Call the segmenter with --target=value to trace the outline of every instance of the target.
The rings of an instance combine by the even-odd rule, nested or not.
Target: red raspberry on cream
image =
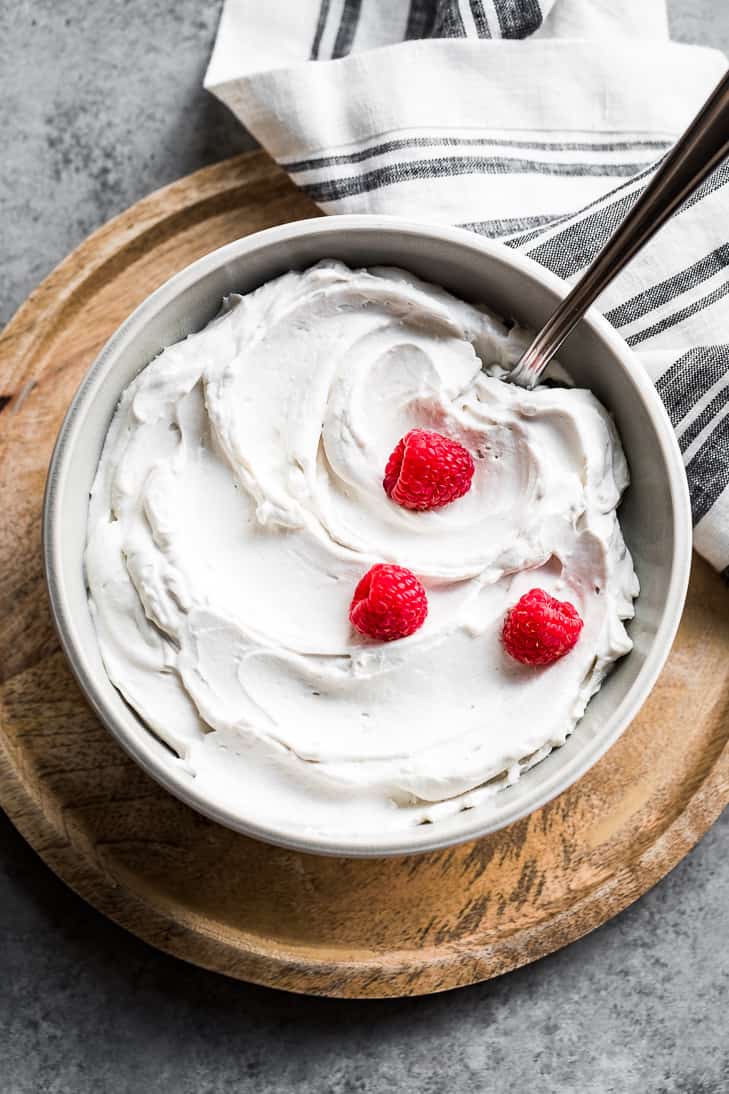
[[[427,614],[428,608],[426,592],[421,583],[411,571],[398,565],[379,564],[372,567],[358,583],[352,601],[349,615],[352,625],[362,634],[381,641],[390,641],[409,636],[422,626]]]
[[[426,510],[440,508],[463,496],[470,488],[475,468],[473,459],[467,449],[458,442],[437,432],[414,428],[398,442],[387,463],[383,483],[384,490],[393,501],[405,508],[413,510]]]
[[[575,646],[583,626],[583,621],[574,606],[568,602],[561,602],[541,589],[535,588],[522,596],[506,615],[502,633],[502,640],[505,648],[511,657],[524,664],[535,666],[551,664],[563,657]]]

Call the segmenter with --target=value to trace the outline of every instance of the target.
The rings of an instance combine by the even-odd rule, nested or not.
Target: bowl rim
[[[354,214],[311,218],[265,229],[218,247],[175,274],[143,300],[109,338],[85,374],[61,424],[50,461],[43,500],[42,527],[43,566],[53,622],[66,657],[86,699],[107,730],[149,776],[184,803],[210,819],[251,838],[297,851],[354,858],[391,856],[430,852],[486,836],[531,814],[574,784],[606,753],[633,720],[652,689],[668,655],[682,615],[690,572],[692,535],[691,507],[682,457],[669,417],[649,376],[625,341],[594,308],[582,320],[628,373],[654,425],[667,472],[672,505],[674,548],[662,619],[640,672],[589,746],[555,770],[533,795],[518,799],[497,813],[479,808],[459,812],[439,823],[384,833],[377,839],[306,833],[244,819],[199,791],[181,765],[177,769],[164,760],[158,740],[130,710],[128,725],[107,706],[103,688],[114,686],[106,675],[102,682],[89,662],[64,585],[60,509],[71,453],[100,384],[112,371],[121,352],[176,296],[233,259],[304,236],[322,236],[345,230],[380,236],[384,233],[402,234],[471,250],[516,269],[528,279],[537,282],[561,298],[570,290],[568,284],[524,254],[464,229],[389,216]]]

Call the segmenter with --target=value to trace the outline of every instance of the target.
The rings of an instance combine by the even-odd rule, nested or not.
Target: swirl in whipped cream
[[[502,382],[496,374],[517,360],[526,338],[488,313],[396,269],[353,270],[328,260],[303,273],[288,273],[246,296],[232,296],[206,329],[165,350],[126,388],[109,430],[91,497],[86,558],[90,603],[108,676],[152,731],[171,746],[204,793],[262,823],[299,822],[302,833],[342,834],[393,831],[476,804],[566,740],[613,662],[632,647],[621,620],[631,617],[638,583],[615,515],[629,472],[612,420],[590,391],[544,386],[529,392]],[[477,465],[470,493],[440,511],[411,512],[391,502],[381,486],[384,466],[398,439],[415,426],[440,431],[467,446]],[[414,570],[428,590],[429,614],[423,627],[407,639],[380,645],[355,634],[347,619],[352,592],[364,572],[376,562],[394,562]],[[507,657],[498,638],[505,611],[534,585],[575,604],[585,625],[572,653],[545,670],[521,666]]]

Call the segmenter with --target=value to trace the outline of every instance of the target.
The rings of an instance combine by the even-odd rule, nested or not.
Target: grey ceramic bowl
[[[669,421],[653,386],[626,345],[599,315],[591,313],[562,349],[561,359],[578,384],[591,388],[615,416],[631,468],[632,482],[621,509],[621,522],[642,587],[630,631],[635,649],[613,671],[569,740],[515,784],[483,805],[431,824],[381,836],[363,832],[358,838],[312,837],[298,830],[294,819],[273,829],[246,811],[246,797],[234,813],[199,789],[174,754],[146,729],[106,677],[88,608],[83,563],[88,498],[105,435],[122,389],[162,348],[205,325],[218,310],[222,296],[232,291],[246,292],[292,268],[304,268],[323,258],[339,258],[351,265],[396,264],[465,298],[486,303],[498,313],[537,329],[566,290],[565,284],[525,257],[462,230],[421,225],[389,217],[329,217],[277,227],[229,244],[189,266],[150,296],[111,338],[85,377],[62,425],[49,471],[44,510],[44,559],[51,606],[63,648],[92,707],[126,751],[159,783],[192,807],[224,825],[262,840],[311,852],[358,856],[398,854],[430,850],[482,836],[529,814],[573,784],[604,754],[631,722],[648,695],[667,657],[682,611],[689,573],[691,542],[690,508],[682,461]]]

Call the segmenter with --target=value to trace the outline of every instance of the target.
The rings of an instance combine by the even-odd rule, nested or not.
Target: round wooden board
[[[228,975],[298,992],[350,997],[396,996],[435,992],[495,976],[555,950],[603,923],[641,895],[679,861],[714,821],[729,798],[729,592],[705,563],[696,560],[685,617],[668,665],[642,714],[601,762],[571,790],[527,819],[492,837],[447,851],[416,857],[369,861],[320,858],[268,847],[214,825],[175,800],[138,770],[91,714],[65,662],[52,629],[41,571],[40,520],[45,473],[56,431],[81,377],[108,336],[146,295],[181,267],[227,241],[279,222],[315,215],[316,210],[262,153],[253,153],[207,168],[147,198],[91,236],[31,296],[0,338],[0,502],[0,802],[23,835],[56,873],[99,910],[160,949]]]

